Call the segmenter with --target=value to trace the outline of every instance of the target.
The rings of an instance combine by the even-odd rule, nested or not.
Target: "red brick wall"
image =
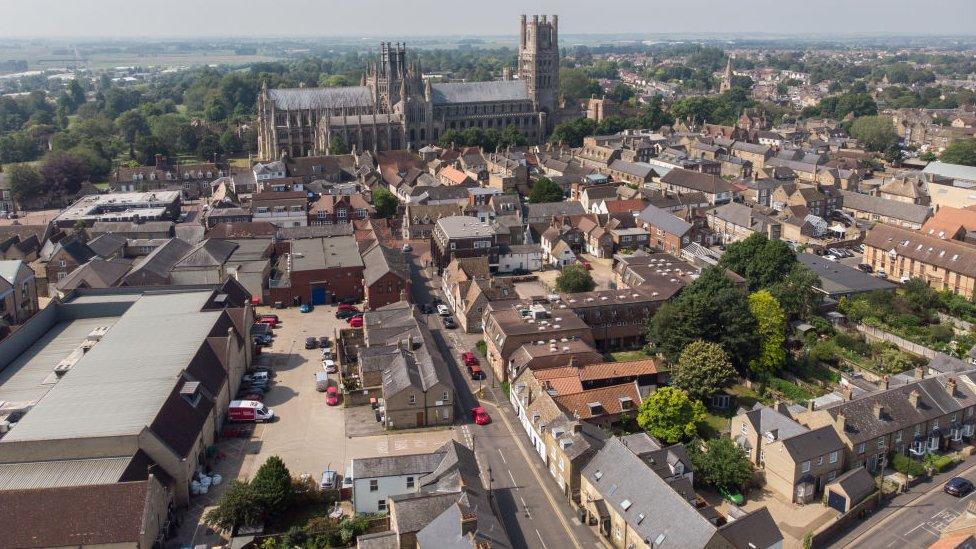
[[[338,298],[363,298],[363,267],[348,267],[344,268],[318,269],[303,271],[292,271],[290,279],[292,285],[288,288],[271,288],[271,301],[283,301],[290,304],[294,296],[300,296],[303,303],[311,303],[311,287],[323,283],[330,298],[334,296]]]
[[[411,291],[411,284],[409,280],[405,282],[399,277],[391,273],[387,273],[371,286],[366,288],[366,300],[367,308],[371,310],[400,301],[402,291],[407,302],[412,302]]]

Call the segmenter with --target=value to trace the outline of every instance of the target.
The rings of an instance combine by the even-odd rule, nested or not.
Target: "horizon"
[[[208,39],[343,39],[393,36],[427,38],[494,37],[515,37],[519,14],[555,14],[560,16],[560,34],[567,36],[631,36],[635,39],[663,36],[713,36],[722,40],[752,36],[825,38],[976,37],[971,21],[976,20],[976,4],[970,0],[936,0],[937,8],[920,9],[912,0],[860,0],[853,5],[843,0],[824,0],[813,9],[798,1],[746,0],[731,4],[702,0],[688,0],[678,7],[664,0],[606,0],[599,11],[607,16],[594,18],[588,3],[547,0],[530,1],[498,0],[478,18],[478,26],[462,27],[457,24],[456,9],[446,10],[434,0],[393,3],[388,0],[362,0],[355,2],[300,0],[279,0],[267,16],[262,4],[254,0],[209,0],[201,5],[193,0],[169,0],[164,10],[153,9],[149,0],[74,0],[70,4],[57,0],[0,0],[0,11],[7,14],[0,22],[0,36],[8,40],[29,39],[94,40],[117,39],[167,40]],[[953,17],[933,16],[934,11],[945,12]]]

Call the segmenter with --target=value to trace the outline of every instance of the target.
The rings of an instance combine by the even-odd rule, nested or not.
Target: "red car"
[[[486,425],[491,423],[491,419],[489,415],[484,408],[479,406],[474,408],[470,409],[470,414],[473,421],[478,425]]]
[[[245,391],[238,394],[237,400],[244,400],[263,401],[264,395],[260,393],[253,393]]]
[[[277,327],[279,322],[277,318],[278,317],[262,316],[255,321],[255,323],[260,324],[266,324],[273,328]]]
[[[340,303],[337,307],[337,311],[347,310],[356,312],[360,312],[359,311],[353,304]]]
[[[480,366],[476,363],[472,363],[467,365],[469,372],[470,377],[474,380],[477,379],[484,379],[485,375]]]
[[[329,386],[326,391],[326,404],[330,406],[336,406],[339,401],[338,390],[336,386]]]
[[[481,363],[479,361],[473,352],[468,351],[461,354],[461,357],[465,365],[477,365]]]
[[[589,262],[585,260],[581,260],[581,265],[587,270],[592,270],[592,266]]]
[[[363,316],[354,316],[349,319],[349,323],[350,327],[355,328],[363,328]]]

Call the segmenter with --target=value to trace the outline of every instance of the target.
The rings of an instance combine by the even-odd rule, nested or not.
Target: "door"
[[[425,416],[424,412],[417,412],[416,417],[416,423],[418,427],[422,427],[425,426]]]
[[[845,497],[832,491],[828,491],[828,495],[827,502],[828,506],[837,510],[842,513],[846,513],[847,502]]]
[[[326,302],[326,289],[323,287],[311,288],[311,300],[313,305],[324,305]]]

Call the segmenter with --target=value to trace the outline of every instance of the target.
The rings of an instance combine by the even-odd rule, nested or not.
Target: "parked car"
[[[325,392],[331,383],[328,373],[323,371],[324,372],[315,372],[315,383],[316,391],[321,392]]]
[[[361,321],[363,317],[363,313],[356,313],[356,314],[346,319],[347,323],[351,324],[353,320],[358,318]]]
[[[472,363],[467,365],[467,366],[471,379],[476,380],[484,379],[485,375],[479,364],[475,363]]]
[[[335,385],[330,385],[326,391],[326,404],[329,406],[336,406],[339,401],[338,389]]]
[[[262,403],[257,401],[241,400],[236,400],[229,403],[228,414],[228,420],[238,422],[268,422],[273,420],[274,416],[274,412]]]
[[[448,316],[452,313],[450,309],[447,305],[443,304],[438,304],[437,307],[437,313],[441,316]]]
[[[264,317],[260,317],[254,321],[257,324],[264,324],[272,328],[277,327],[278,322],[273,319]]]
[[[949,494],[958,497],[962,497],[973,491],[975,485],[970,481],[961,477],[952,477],[944,484],[944,491]]]
[[[430,314],[434,312],[435,310],[433,304],[429,303],[424,303],[420,305],[420,310],[422,314]]]
[[[829,255],[824,256],[824,258],[830,261],[836,262],[839,258],[836,256],[832,254],[827,254]]]
[[[326,349],[330,347],[331,343],[328,337],[326,336],[320,336],[318,339],[318,344],[322,349]]]
[[[239,391],[237,397],[238,400],[251,400],[260,402],[263,401],[264,395],[265,394],[257,392],[249,391]]]
[[[443,324],[446,329],[454,329],[458,327],[453,317],[449,316],[445,316],[442,320]]]
[[[317,346],[317,339],[314,337],[307,337],[305,340],[305,349],[315,349]]]
[[[338,488],[339,480],[338,474],[334,471],[330,470],[327,470],[323,472],[320,483],[320,488],[333,490]]]
[[[875,272],[875,276],[879,278],[886,278],[887,274],[885,270],[884,269],[880,269]]]
[[[335,314],[335,319],[348,319],[361,313],[354,308],[352,309],[339,309]]]
[[[337,310],[350,310],[355,312],[359,312],[355,305],[354,304],[344,303],[339,303],[337,307]]]
[[[580,263],[583,268],[587,270],[592,270],[593,268],[589,261],[585,260],[581,260]]]
[[[326,348],[322,350],[321,357],[324,360],[332,360],[334,359],[333,352],[331,348]]]
[[[326,359],[322,361],[323,369],[328,373],[336,373],[338,370],[337,365],[334,360]]]
[[[349,323],[351,328],[362,328],[363,326],[363,317],[361,316],[358,316],[351,318]]]
[[[414,249],[412,247],[409,243],[405,243],[401,248],[401,251],[405,253],[410,252]]]
[[[491,419],[488,413],[484,408],[479,406],[480,407],[471,408],[470,413],[471,419],[478,425],[486,425],[491,423]]]
[[[870,264],[862,263],[856,267],[860,270],[866,273],[871,273],[873,272],[873,268]]]
[[[314,309],[313,305],[309,304],[302,304],[299,308],[299,312],[302,313],[309,313]]]
[[[273,340],[272,336],[268,334],[261,334],[253,337],[253,340],[256,345],[263,346],[269,346],[272,344]]]
[[[461,358],[465,365],[478,364],[480,363],[474,353],[470,351],[466,351],[461,354]]]

